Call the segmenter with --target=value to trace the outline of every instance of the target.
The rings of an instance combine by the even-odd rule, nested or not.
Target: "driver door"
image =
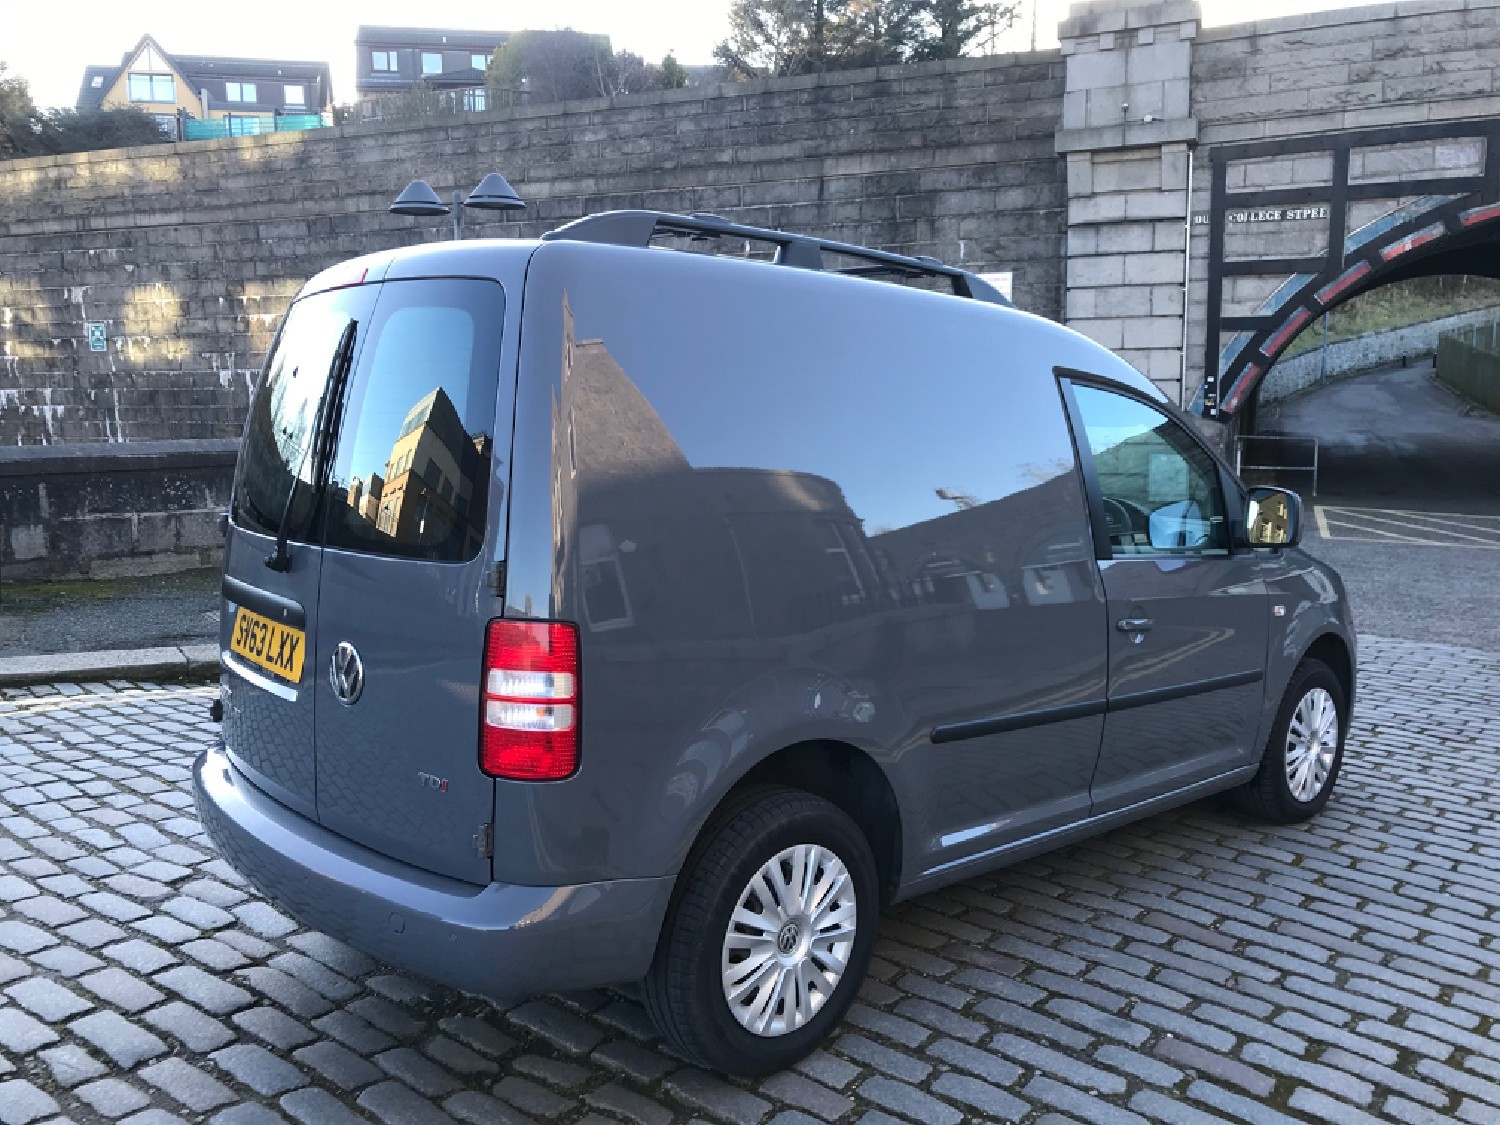
[[[1156,406],[1116,386],[1065,379],[1064,388],[1087,481],[1110,625],[1108,702],[1102,750],[1091,786],[1093,814],[1107,813],[1212,778],[1256,759],[1269,629],[1269,596],[1253,551],[1233,552],[1220,466],[1187,429]]]

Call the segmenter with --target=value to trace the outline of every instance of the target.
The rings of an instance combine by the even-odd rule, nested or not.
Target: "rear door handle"
[[[1118,620],[1116,626],[1119,631],[1130,633],[1142,633],[1150,630],[1153,625],[1153,620],[1149,618],[1126,618]]]

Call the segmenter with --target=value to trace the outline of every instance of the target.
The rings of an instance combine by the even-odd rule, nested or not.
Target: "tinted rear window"
[[[376,287],[359,287],[314,294],[295,303],[289,311],[279,333],[251,407],[238,465],[232,505],[233,519],[237,525],[274,536],[286,511],[289,538],[304,539],[312,516],[313,503],[311,449],[315,417],[342,334],[353,319],[361,333],[375,301]],[[288,497],[295,479],[296,495]]]
[[[484,537],[495,429],[497,380],[504,309],[503,290],[491,281],[444,279],[384,283],[347,392],[347,404],[327,493],[326,546],[454,563],[476,557]]]

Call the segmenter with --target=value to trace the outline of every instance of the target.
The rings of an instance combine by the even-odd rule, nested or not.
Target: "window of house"
[[[302,106],[306,104],[305,87],[300,84],[284,84],[284,104],[291,106]]]
[[[578,544],[585,614],[591,630],[596,631],[627,627],[635,623],[620,564],[619,551],[608,526],[603,524],[580,526]]]
[[[103,76],[96,76],[91,79],[91,87],[95,89],[101,88],[103,84]]]
[[[864,585],[854,561],[853,552],[850,548],[853,537],[851,530],[831,521],[819,521],[825,552],[833,565],[834,577],[841,601],[845,605],[857,604],[864,599]]]
[[[255,83],[226,82],[226,100],[230,102],[255,102],[257,98],[257,91]]]
[[[163,74],[129,74],[127,85],[127,96],[131,102],[175,102],[175,84],[172,76]]]
[[[423,52],[421,56],[421,67],[423,75],[441,74],[443,70],[443,55],[439,52]]]
[[[490,60],[490,55],[483,53],[475,53],[471,55],[471,67],[481,71],[486,70]]]
[[[395,72],[398,68],[396,51],[371,51],[372,70],[383,72]]]

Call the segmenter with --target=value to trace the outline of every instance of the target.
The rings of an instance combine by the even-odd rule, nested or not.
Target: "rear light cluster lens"
[[[559,780],[572,775],[578,764],[578,639],[576,626],[566,623],[496,620],[489,622],[484,664],[483,720],[481,729],[480,766],[490,776],[515,780]]]

